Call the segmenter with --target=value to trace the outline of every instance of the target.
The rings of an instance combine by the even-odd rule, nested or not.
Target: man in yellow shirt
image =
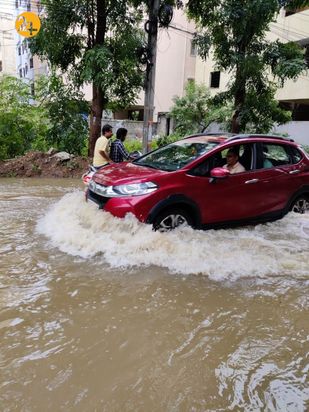
[[[108,151],[108,146],[109,140],[112,136],[113,135],[112,126],[108,124],[105,124],[102,128],[102,134],[97,140],[95,145],[93,161],[93,166],[98,169],[108,163],[111,162]]]

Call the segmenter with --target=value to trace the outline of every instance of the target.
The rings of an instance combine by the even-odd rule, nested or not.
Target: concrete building
[[[198,57],[192,45],[192,40],[195,29],[194,23],[190,23],[182,10],[175,10],[173,20],[168,30],[164,29],[159,29],[156,74],[154,120],[157,121],[156,133],[169,134],[173,126],[167,115],[173,103],[173,97],[183,95],[186,82],[191,79],[200,84],[205,84],[209,87],[211,96],[225,90],[230,79],[230,74],[218,71],[211,54],[205,63]],[[275,127],[273,132],[286,133],[303,143],[309,144],[309,74],[305,72],[295,81],[287,81],[283,87],[277,91],[276,97],[281,105],[291,110],[293,121],[287,124]],[[278,39],[283,42],[292,41],[298,42],[305,49],[309,66],[309,9],[295,10],[286,10],[282,9],[276,22],[272,23],[268,37],[271,41]],[[142,92],[136,105],[131,107],[126,111],[115,113],[115,120],[127,119],[136,120],[142,120],[143,114],[143,94]],[[213,131],[217,131],[218,127],[214,125]]]
[[[32,93],[34,94],[34,81],[37,76],[42,75],[48,75],[48,66],[46,62],[42,62],[37,56],[33,56],[29,48],[28,39],[18,34],[16,30],[15,31],[16,57],[16,75],[22,79],[30,85]],[[42,6],[40,1],[36,0],[15,0],[15,20],[17,16],[26,11],[35,13],[39,16],[42,11]]]
[[[15,19],[14,15],[13,10],[5,7],[0,3],[0,75],[4,75],[3,74],[15,76],[16,72],[16,55],[15,50],[14,27]]]
[[[282,88],[277,90],[276,97],[282,106],[292,110],[292,122],[274,128],[273,132],[283,133],[287,133],[297,141],[305,144],[309,144],[309,71],[302,73],[296,81],[290,80],[286,82]],[[278,39],[282,42],[294,41],[301,45],[304,49],[305,55],[307,59],[307,63],[309,68],[309,8],[297,10],[286,10],[282,9],[276,21],[270,25],[270,30],[267,36],[272,41]],[[230,76],[228,73],[220,72],[216,69],[214,61],[211,54],[205,63],[198,57],[196,64],[195,78],[197,83],[204,83],[209,87],[212,95],[226,90]],[[216,127],[211,131],[217,131]]]
[[[196,51],[192,44],[193,34],[195,30],[194,24],[189,22],[183,10],[174,9],[173,19],[168,29],[159,28],[157,48],[156,75],[154,105],[154,121],[157,122],[156,129],[156,133],[167,134],[171,131],[172,126],[167,115],[173,103],[174,96],[183,96],[185,86],[188,80],[195,80]],[[125,111],[119,112],[115,114],[115,119],[118,120],[124,119],[139,120],[142,128],[144,97],[144,93],[141,91],[137,103]]]

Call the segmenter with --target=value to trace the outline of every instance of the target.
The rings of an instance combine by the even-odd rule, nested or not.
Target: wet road
[[[139,223],[131,216],[123,220],[117,219],[84,202],[80,181],[68,180],[0,179],[0,411],[305,411],[309,409],[309,292],[309,215],[290,214],[283,220],[268,224],[238,229],[202,232],[187,228],[164,234],[152,232],[150,227]]]

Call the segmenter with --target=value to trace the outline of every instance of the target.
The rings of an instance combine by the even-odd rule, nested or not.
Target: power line
[[[172,25],[169,25],[169,28],[171,28],[175,30],[183,32],[189,34],[193,36],[197,33],[193,32],[191,32],[177,27]]]

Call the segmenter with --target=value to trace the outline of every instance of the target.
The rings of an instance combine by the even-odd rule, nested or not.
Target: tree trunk
[[[101,133],[102,112],[104,108],[104,103],[103,92],[98,88],[93,85],[93,95],[91,111],[90,122],[90,130],[89,141],[88,154],[91,158],[93,156],[95,144],[97,140]]]
[[[240,129],[239,114],[239,110],[235,110],[232,116],[231,123],[231,132],[236,134],[240,133]]]
[[[102,90],[93,84],[92,86],[93,92],[91,112],[90,119],[90,129],[89,138],[88,155],[92,157],[94,152],[95,143],[101,133],[101,127],[102,113],[105,108],[107,102],[104,98],[104,94]],[[107,13],[105,0],[96,0],[96,10],[97,18],[96,33],[94,42],[94,46],[99,45],[103,45],[105,40],[106,26]],[[93,37],[93,32],[88,34]]]
[[[236,72],[236,76],[235,81],[236,87],[234,101],[234,112],[232,116],[231,123],[231,132],[234,133],[240,133],[242,127],[244,126],[240,124],[240,115],[245,102],[246,92],[245,82],[245,78],[243,77],[241,67],[237,67]]]

